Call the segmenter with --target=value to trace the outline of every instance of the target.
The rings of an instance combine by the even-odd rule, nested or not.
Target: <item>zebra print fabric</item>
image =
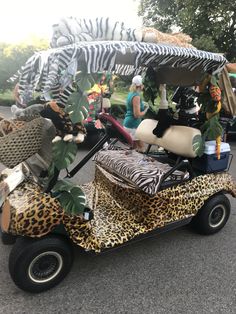
[[[47,101],[52,98],[51,91],[57,95],[65,88],[65,83],[71,81],[76,72],[82,69],[90,73],[95,73],[105,71],[123,75],[129,75],[140,74],[145,71],[148,66],[153,65],[168,65],[168,67],[182,67],[191,70],[199,68],[204,72],[213,72],[221,69],[227,61],[222,55],[207,52],[194,49],[177,47],[159,44],[139,42],[124,42],[107,41],[103,42],[84,42],[78,43],[65,47],[58,48],[36,53],[30,58],[22,68],[19,83],[19,91],[22,98],[30,91],[41,91]]]
[[[124,180],[129,182],[133,185],[139,188],[145,192],[151,195],[155,194],[159,190],[164,174],[168,172],[172,167],[167,164],[163,164],[152,158],[148,157],[133,150],[132,151],[124,150],[109,150],[111,149],[99,151],[94,157],[96,163],[108,170],[123,178]],[[182,172],[177,170],[171,176],[166,179],[169,180],[179,180],[184,178],[188,178],[188,174]]]
[[[100,17],[93,19],[87,19],[72,17],[62,18],[58,23],[53,25],[53,34],[51,42],[51,47],[53,48],[62,46],[78,42],[85,41],[103,40],[126,41],[142,41],[142,30],[136,29],[127,28],[124,23],[125,22],[115,21],[108,17]]]

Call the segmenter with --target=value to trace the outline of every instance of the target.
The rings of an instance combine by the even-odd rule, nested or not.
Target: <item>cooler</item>
[[[222,142],[221,145],[220,154],[220,158],[218,161],[216,154],[216,141],[206,141],[205,144],[204,154],[200,157],[198,157],[194,159],[192,164],[193,168],[200,171],[205,173],[218,172],[226,170],[228,167],[230,151],[230,146],[228,143]]]

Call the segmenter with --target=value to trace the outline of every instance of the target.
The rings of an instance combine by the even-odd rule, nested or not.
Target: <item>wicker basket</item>
[[[0,162],[6,166],[12,168],[18,164],[22,162],[40,150],[42,142],[42,130],[44,119],[40,117],[28,122],[17,121],[11,120],[2,119],[0,122]],[[7,133],[2,126],[7,123],[11,125],[11,132]]]

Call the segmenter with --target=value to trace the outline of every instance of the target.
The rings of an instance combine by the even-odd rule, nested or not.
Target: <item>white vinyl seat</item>
[[[196,154],[193,148],[193,141],[196,136],[201,136],[200,130],[194,128],[183,126],[179,126],[175,125],[171,126],[165,131],[163,137],[159,138],[153,134],[153,130],[157,127],[158,121],[151,119],[144,119],[140,124],[137,129],[135,134],[136,138],[148,144],[153,145],[157,145],[164,148],[164,149],[177,155],[189,158],[195,158]]]

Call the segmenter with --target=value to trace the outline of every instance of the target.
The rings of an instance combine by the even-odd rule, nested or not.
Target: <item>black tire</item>
[[[16,236],[3,232],[1,232],[1,239],[3,244],[6,245],[13,245],[16,241]]]
[[[19,288],[25,291],[33,293],[38,293],[49,289],[61,282],[70,270],[73,262],[73,253],[71,245],[65,238],[58,236],[49,236],[38,239],[26,238],[18,238],[14,246],[13,247],[9,257],[9,271],[12,279]]]
[[[222,229],[225,225],[230,215],[231,208],[230,203],[228,199],[225,195],[221,194],[216,194],[206,201],[203,207],[199,210],[197,214],[193,219],[191,223],[194,230],[201,234],[209,235],[216,233]]]

